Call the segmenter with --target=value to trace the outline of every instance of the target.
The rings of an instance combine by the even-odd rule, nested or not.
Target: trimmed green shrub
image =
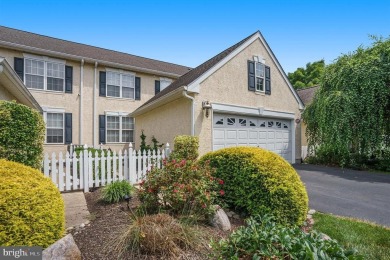
[[[286,227],[275,222],[271,216],[266,215],[261,217],[261,216],[252,217],[246,220],[247,225],[239,228],[230,235],[227,239],[223,239],[217,243],[213,243],[214,255],[216,259],[310,259],[363,259],[354,251],[348,251],[343,249],[335,239],[324,240],[321,234],[316,232],[312,232],[308,234],[304,233],[299,227]]]
[[[32,109],[24,105],[14,102],[4,101],[0,100],[0,157],[8,160],[17,162],[39,169],[41,166],[43,151],[43,147],[45,131],[45,125],[42,116],[39,112]]]
[[[170,157],[173,159],[180,160],[184,159],[189,160],[193,160],[197,159],[199,155],[198,151],[199,145],[199,138],[196,136],[180,135],[175,137],[174,142],[174,149]]]
[[[209,162],[211,167],[216,169],[214,176],[225,181],[225,195],[224,199],[228,206],[244,213],[248,213],[252,215],[270,213],[274,215],[279,223],[302,224],[305,219],[308,208],[308,198],[306,190],[298,175],[294,169],[288,162],[278,155],[272,152],[258,148],[252,147],[233,147],[223,149],[204,155],[200,160],[201,163]]]
[[[59,239],[64,235],[65,220],[64,211],[64,203],[59,191],[52,181],[37,170],[21,164],[0,159],[0,245],[5,246],[14,246],[18,245],[47,247]]]
[[[217,191],[222,188],[223,182],[212,177],[211,172],[211,168],[207,165],[199,165],[195,162],[190,160],[185,160],[177,161],[175,159],[168,161],[164,161],[162,169],[155,167],[148,172],[145,180],[140,183],[141,188],[139,192],[139,197],[145,210],[149,213],[155,213],[161,211],[165,211],[177,215],[184,215],[186,216],[193,215],[193,218],[202,218],[213,211],[213,206],[217,195]]]
[[[129,195],[130,196],[133,192],[134,188],[128,181],[124,180],[120,181],[116,181],[104,187],[102,191],[102,200],[108,203],[116,203],[122,200],[123,200],[125,195]]]

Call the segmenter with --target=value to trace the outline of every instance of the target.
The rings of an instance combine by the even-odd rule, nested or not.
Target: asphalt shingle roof
[[[111,50],[106,49],[69,41],[23,31],[11,28],[0,26],[0,42],[11,43],[46,50],[73,55],[90,59],[116,63],[160,72],[174,74],[178,76],[182,75],[188,72],[192,68],[171,63],[151,59]]]
[[[311,103],[317,90],[319,89],[319,86],[314,86],[312,87],[306,88],[297,90],[297,93],[300,98],[304,104],[305,106]]]

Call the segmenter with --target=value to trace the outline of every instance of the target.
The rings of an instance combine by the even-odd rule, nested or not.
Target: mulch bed
[[[162,259],[159,257],[151,255],[140,256],[136,258],[132,258],[129,251],[119,257],[118,253],[112,252],[114,242],[126,229],[131,223],[131,211],[127,209],[127,202],[122,202],[115,204],[106,204],[100,201],[101,190],[99,189],[85,194],[88,209],[91,214],[90,223],[83,228],[75,228],[70,231],[72,234],[82,254],[82,258],[87,260],[110,259]],[[230,232],[224,232],[208,226],[200,226],[200,228],[209,234],[210,238],[218,239],[227,237]],[[187,252],[179,259],[205,259],[205,255],[209,252]],[[240,220],[231,219],[231,224],[233,230],[242,225],[244,221]],[[130,199],[130,208],[135,210],[140,203],[136,198]]]

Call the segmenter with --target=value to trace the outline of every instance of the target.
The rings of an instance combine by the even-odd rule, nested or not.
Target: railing
[[[98,150],[92,153],[85,144],[82,151],[70,153],[66,152],[65,156],[61,151],[57,157],[56,153],[52,153],[51,158],[46,152],[43,162],[43,171],[44,175],[50,178],[56,184],[60,191],[84,190],[84,192],[88,192],[90,188],[105,186],[117,180],[126,180],[133,184],[137,183],[144,179],[148,171],[153,167],[163,168],[162,160],[169,156],[170,150],[168,142],[165,149],[145,151],[137,151],[132,148],[131,142],[129,148],[118,152],[106,150]]]

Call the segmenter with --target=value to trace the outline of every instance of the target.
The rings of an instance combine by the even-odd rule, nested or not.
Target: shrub
[[[124,234],[116,242],[115,248],[119,253],[120,257],[127,248],[132,253],[132,257],[135,258],[141,254],[151,254],[162,259],[177,259],[186,249],[197,249],[203,241],[200,233],[196,229],[181,223],[169,215],[164,213],[160,214],[141,216],[133,216],[133,221]]]
[[[361,259],[361,256],[356,255],[355,251],[346,251],[334,240],[324,240],[321,234],[316,232],[312,232],[308,234],[305,233],[297,227],[286,227],[276,223],[270,215],[252,217],[246,220],[246,226],[239,228],[235,231],[226,239],[219,241],[219,243],[213,243],[213,246],[216,258],[225,259]]]
[[[151,140],[153,145],[147,145],[146,142],[146,135],[144,134],[144,130],[142,130],[141,133],[140,137],[141,139],[140,149],[143,154],[144,151],[148,151],[153,150],[157,152],[157,150],[161,148],[165,144],[160,144],[158,140],[153,136],[152,136]]]
[[[198,158],[199,138],[195,136],[180,135],[175,137],[174,142],[174,149],[170,157],[177,160],[183,160],[181,159],[191,160],[195,160]]]
[[[280,156],[272,152],[258,148],[252,147],[233,147],[223,149],[204,155],[200,160],[201,163],[210,162],[210,166],[216,169],[214,176],[225,181],[225,195],[224,199],[228,206],[237,210],[254,215],[257,214],[272,213],[280,223],[302,224],[305,219],[308,208],[308,197],[305,188],[298,175],[292,166]]]
[[[102,191],[102,200],[108,203],[116,203],[122,200],[123,200],[125,195],[131,195],[134,189],[132,185],[127,181],[125,180],[121,180],[123,181],[116,181],[104,187]]]
[[[139,192],[139,197],[143,205],[147,212],[157,212],[161,210],[167,211],[173,214],[192,215],[201,217],[206,215],[213,210],[212,206],[216,198],[218,188],[223,191],[221,188],[223,181],[215,179],[211,175],[211,169],[207,164],[198,166],[195,162],[187,160],[178,161],[174,160],[163,162],[164,167],[161,169],[154,167],[147,175],[145,181],[141,182],[141,189]]]
[[[0,245],[5,246],[14,246],[18,245],[47,247],[63,236],[64,232],[65,221],[64,212],[64,203],[59,191],[49,178],[45,177],[42,173],[35,169],[21,164],[0,159]]]
[[[42,116],[36,111],[24,105],[14,102],[4,101],[0,100],[0,157],[8,160],[18,162],[37,169],[41,167],[45,129],[45,125]]]

